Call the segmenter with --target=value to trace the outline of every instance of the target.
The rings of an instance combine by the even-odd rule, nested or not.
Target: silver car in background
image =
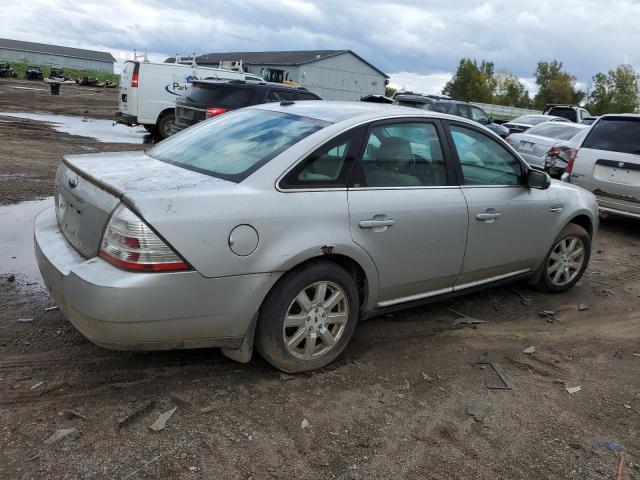
[[[601,211],[640,219],[640,114],[612,114],[600,117],[592,126],[566,169],[563,180],[582,187],[595,194]]]
[[[562,142],[570,141],[584,130],[589,128],[589,126],[580,124],[560,122],[546,122],[535,126],[523,133],[511,134],[506,140],[522,157],[528,164],[540,167],[545,167],[545,158],[555,146]]]
[[[427,111],[369,103],[312,101],[261,105],[234,111],[197,124],[143,152],[108,153],[66,157],[56,173],[55,206],[40,213],[35,220],[35,251],[42,276],[60,309],[84,336],[103,347],[125,350],[218,347],[234,360],[249,361],[254,346],[267,361],[285,372],[317,369],[333,361],[345,348],[360,320],[389,311],[506,282],[527,278],[545,292],[564,292],[578,281],[587,266],[598,222],[595,198],[589,191],[551,180],[546,173],[530,169],[504,141],[472,121]]]
[[[509,134],[520,133],[524,132],[534,126],[547,122],[571,122],[568,119],[561,117],[539,114],[529,114],[520,116],[503,124],[509,131]]]

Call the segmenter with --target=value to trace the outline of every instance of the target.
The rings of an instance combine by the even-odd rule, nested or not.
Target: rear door
[[[448,122],[451,142],[458,161],[460,178],[463,193],[468,205],[468,237],[464,262],[461,273],[455,285],[458,289],[530,272],[536,269],[553,240],[557,215],[551,208],[563,208],[548,190],[529,189],[525,185],[525,166],[498,140],[484,132],[482,128],[456,122]]]
[[[570,181],[596,194],[599,206],[640,215],[640,116],[604,116],[596,122],[580,147],[572,169]]]
[[[119,112],[126,115],[136,116],[138,115],[137,106],[137,94],[138,90],[137,85],[137,77],[139,70],[139,62],[131,61],[126,61],[124,65],[124,69],[121,75],[120,82],[120,93],[118,101]]]
[[[392,120],[370,124],[348,191],[350,229],[353,240],[367,251],[378,269],[380,289],[376,305],[383,307],[450,292],[462,265],[467,233],[467,207],[460,188],[455,183],[450,161],[445,154],[442,126],[438,120]]]

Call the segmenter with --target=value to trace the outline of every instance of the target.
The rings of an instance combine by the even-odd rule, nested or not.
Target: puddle
[[[19,285],[27,285],[34,284],[44,288],[43,282],[38,269],[33,246],[33,228],[35,216],[44,209],[53,205],[53,196],[42,200],[23,202],[12,205],[0,206],[0,286],[10,274],[14,274]]]
[[[151,135],[142,127],[130,127],[120,124],[116,124],[111,120],[77,116],[42,113],[16,112],[0,112],[0,116],[24,119],[48,123],[52,124],[53,128],[58,131],[64,133],[77,136],[89,137],[103,143],[116,143],[135,144],[152,143],[153,139]]]

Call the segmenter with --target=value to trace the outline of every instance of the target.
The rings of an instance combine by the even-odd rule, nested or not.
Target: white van
[[[116,121],[130,126],[135,125],[142,125],[151,133],[157,133],[162,139],[170,136],[174,121],[175,99],[181,96],[188,88],[193,80],[204,79],[254,80],[263,81],[260,77],[247,73],[228,70],[172,63],[157,63],[134,61],[126,61],[120,82],[119,109],[116,115]]]

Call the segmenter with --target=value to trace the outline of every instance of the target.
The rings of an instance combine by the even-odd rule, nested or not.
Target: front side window
[[[627,117],[603,117],[593,127],[582,146],[584,148],[632,154],[640,154],[640,119],[636,119]]]
[[[521,185],[522,168],[520,163],[513,155],[500,145],[497,141],[474,130],[454,125],[451,125],[450,130],[458,157],[462,168],[465,184],[470,185]]]
[[[416,122],[383,125],[372,128],[366,141],[364,153],[362,159],[362,168],[366,187],[405,187],[428,186],[441,186],[448,185],[443,153],[435,125],[431,123]]]
[[[328,122],[286,113],[252,109],[232,112],[211,120],[200,123],[161,142],[146,152],[150,157],[185,168],[235,182],[241,181],[270,160],[304,138],[327,126]]]
[[[486,113],[481,109],[477,107],[471,106],[471,116],[472,120],[473,120],[484,125],[489,124],[489,119]]]

